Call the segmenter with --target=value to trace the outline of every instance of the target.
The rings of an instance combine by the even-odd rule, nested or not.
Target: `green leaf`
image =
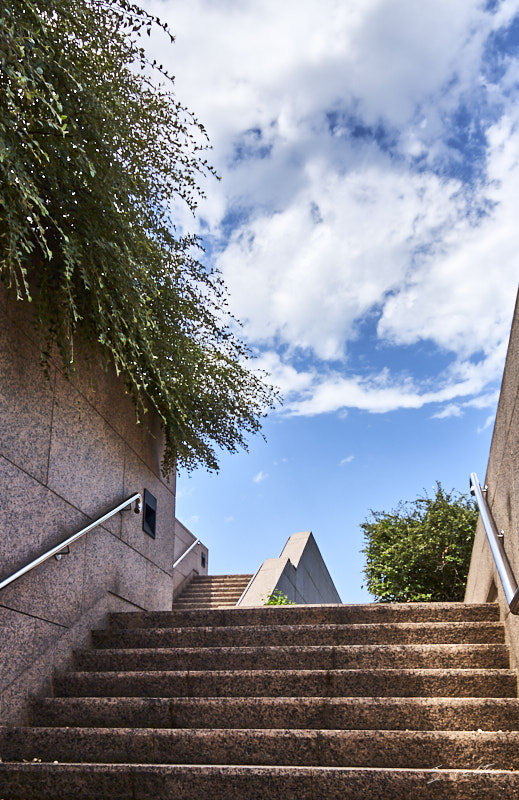
[[[202,182],[215,175],[204,156],[208,146],[204,127],[174,95],[172,80],[159,65],[154,68],[139,43],[139,34],[164,31],[168,47],[173,39],[168,28],[125,0],[9,0],[0,20],[4,77],[0,99],[0,277],[21,300],[31,301],[40,336],[43,363],[53,350],[59,353],[67,374],[74,370],[76,352],[100,344],[100,357],[121,372],[141,418],[150,404],[158,411],[167,440],[163,468],[166,474],[178,465],[218,469],[217,452],[246,446],[246,436],[258,432],[264,415],[277,399],[273,389],[246,367],[247,350],[236,336],[234,322],[227,312],[222,280],[197,259],[201,252],[197,237],[176,235],[169,212],[170,204],[186,204],[193,213],[204,194]]]

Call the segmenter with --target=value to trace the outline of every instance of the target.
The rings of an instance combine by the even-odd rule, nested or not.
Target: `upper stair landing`
[[[195,576],[183,592],[174,600],[173,609],[216,609],[224,607],[234,607],[252,578],[252,575],[225,575],[203,576]]]

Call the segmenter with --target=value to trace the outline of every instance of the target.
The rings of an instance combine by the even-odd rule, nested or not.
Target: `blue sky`
[[[484,475],[519,274],[519,0],[480,3],[475,0],[289,0],[155,1],[145,5],[169,23],[177,39],[171,50],[158,38],[151,41],[155,52],[176,76],[176,92],[206,126],[213,148],[211,159],[222,181],[208,180],[196,221],[178,206],[171,209],[178,225],[203,235],[208,263],[219,267],[230,292],[230,309],[243,324],[241,335],[284,396],[283,406],[269,416],[264,428],[267,439],[251,439],[249,453],[222,455],[220,474],[179,475],[177,515],[210,548],[210,572],[254,572],[264,558],[277,556],[290,533],[312,529],[344,602],[369,600],[363,586],[360,524],[372,510],[386,510],[433,489],[436,481],[465,492],[471,470]]]

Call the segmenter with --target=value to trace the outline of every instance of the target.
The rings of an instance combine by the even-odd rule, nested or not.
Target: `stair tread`
[[[182,666],[186,669],[222,668],[273,669],[295,665],[301,668],[388,668],[393,666],[412,667],[439,667],[506,668],[509,664],[509,651],[505,644],[401,644],[351,645],[319,645],[191,647],[102,648],[77,652],[75,656],[76,669],[82,671],[143,670],[173,669]]]
[[[26,791],[33,798],[54,798],[58,793],[70,797],[109,797],[115,800],[131,797],[135,800],[144,800],[150,797],[198,797],[201,792],[210,792],[212,797],[245,797],[249,800],[297,800],[325,797],[329,800],[351,800],[355,798],[385,798],[389,800],[439,800],[472,800],[476,797],[486,800],[502,799],[504,791],[515,792],[519,790],[519,773],[515,771],[484,769],[477,770],[447,769],[293,766],[250,766],[134,764],[89,764],[87,771],[82,763],[60,764],[0,764],[0,789],[8,788],[12,794],[21,798]]]
[[[519,791],[519,703],[516,672],[509,667],[509,654],[497,606],[453,604],[383,604],[240,608],[223,605],[238,597],[241,590],[224,588],[225,576],[198,576],[175,603],[173,611],[111,614],[109,630],[93,632],[94,648],[75,653],[76,668],[53,679],[55,696],[32,702],[32,728],[0,729],[0,798],[14,787],[14,797],[53,798],[60,796],[144,800],[154,795],[196,798],[209,791],[214,798],[245,797],[249,800],[351,799],[424,800],[490,800]],[[41,763],[18,763],[36,757]]]
[[[404,655],[410,653],[434,654],[439,653],[450,653],[454,654],[496,652],[508,655],[508,647],[501,643],[477,643],[455,644],[447,642],[427,644],[420,643],[398,644],[357,644],[353,643],[321,645],[228,645],[218,646],[210,645],[206,646],[196,645],[191,646],[147,647],[136,648],[128,647],[101,648],[93,650],[85,650],[79,652],[96,656],[107,654],[127,654],[150,653],[177,654],[181,655],[198,654],[216,655],[247,654],[254,655],[266,653],[280,654],[289,656],[307,653],[323,654],[332,653],[365,653],[369,654],[384,653],[392,653],[396,655]]]
[[[519,698],[369,697],[293,697],[174,697],[165,698],[149,697],[68,697],[44,698],[35,702],[33,718],[50,726],[86,724],[98,727],[116,727],[127,726],[169,728],[193,727],[214,728],[266,728],[347,729],[482,730],[516,730],[519,711]]]
[[[491,759],[495,769],[516,769],[519,764],[519,732],[471,731],[316,730],[294,729],[217,729],[111,728],[58,727],[54,728],[18,728],[7,731],[0,728],[0,745],[5,758],[15,760],[22,755],[28,760],[35,756],[44,761],[77,762],[79,753],[84,750],[88,757],[88,762],[125,763],[130,752],[137,763],[221,763],[222,758],[227,764],[344,766],[346,758],[349,766],[419,767],[430,766],[432,759],[440,760],[444,768],[477,767]]]
[[[227,669],[175,670],[163,670],[153,671],[153,676],[158,673],[166,675],[187,675],[195,673],[203,675],[238,675],[268,672],[268,674],[277,673],[288,675],[296,673],[298,675],[325,675],[358,673],[371,675],[400,674],[406,676],[414,674],[458,674],[470,676],[477,675],[497,674],[503,676],[516,677],[516,672],[510,669],[464,668],[405,668],[395,667],[391,668],[371,669],[367,668],[361,669],[304,669],[290,668],[270,670],[242,669]],[[67,673],[67,679],[77,676],[113,676],[114,671],[72,671]],[[114,674],[129,677],[133,675],[149,675],[149,670],[122,670]]]

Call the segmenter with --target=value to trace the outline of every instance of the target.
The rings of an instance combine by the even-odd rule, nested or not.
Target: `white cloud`
[[[499,392],[494,392],[487,394],[483,394],[461,403],[450,403],[439,411],[433,414],[433,418],[442,419],[462,416],[466,408],[473,408],[482,409],[490,407],[497,407],[499,396]],[[477,431],[484,430],[488,425],[488,419],[484,427]],[[493,421],[495,414],[489,418]]]
[[[257,484],[258,484],[264,481],[269,477],[268,473],[265,473],[261,471],[259,471],[253,478],[253,482]]]
[[[480,0],[465,0],[460,4],[447,0],[397,0],[325,0],[324,4],[309,0],[256,0],[214,3],[209,0],[193,0],[188,4],[175,0],[147,2],[146,7],[168,21],[177,37],[173,52],[159,39],[154,40],[154,52],[162,61],[173,60],[179,96],[187,100],[203,118],[219,154],[227,151],[236,133],[256,127],[267,128],[273,120],[280,120],[281,133],[288,139],[298,135],[300,120],[317,111],[331,108],[339,101],[356,101],[370,123],[384,117],[393,125],[402,126],[414,117],[417,106],[436,97],[455,74],[457,79],[450,92],[459,94],[469,85],[477,69],[486,36],[495,25],[497,17],[483,11]],[[501,8],[501,24],[512,16],[518,3],[508,3],[508,10]]]
[[[339,462],[339,466],[343,466],[346,464],[351,463],[354,459],[355,458],[354,455],[348,455],[350,456],[344,458]]]
[[[462,407],[458,404],[450,403],[441,410],[432,415],[434,419],[444,419],[454,417],[459,417],[463,415]]]
[[[498,378],[503,359],[503,353],[497,349],[487,358],[476,364],[468,362],[458,362],[433,380],[418,381],[407,375],[392,374],[387,368],[367,376],[348,375],[336,370],[320,371],[316,368],[299,373],[294,368],[284,371],[284,365],[278,355],[266,354],[270,357],[264,362],[275,365],[271,379],[275,384],[277,374],[284,377],[285,401],[279,413],[290,416],[312,416],[318,414],[340,412],[353,408],[374,413],[384,413],[400,409],[418,409],[430,404],[448,404],[433,415],[438,418],[462,414],[467,407],[484,408],[491,407],[497,403],[498,392],[486,392],[486,387]]]
[[[312,385],[315,378],[314,374],[310,371],[298,371],[295,367],[290,364],[283,362],[279,354],[273,351],[265,351],[248,363],[250,368],[256,371],[264,371],[268,373],[267,382],[272,384],[279,388],[283,396],[286,397],[296,392],[301,392],[309,389]]]
[[[495,418],[495,414],[493,414],[488,416],[483,425],[477,428],[477,433],[479,434],[490,427],[490,426],[494,424]]]
[[[479,191],[479,200],[487,199],[494,206],[488,215],[478,220],[461,214],[453,225],[444,230],[442,240],[431,257],[423,259],[397,293],[386,302],[379,326],[380,335],[397,343],[411,344],[421,339],[430,339],[464,357],[479,351],[490,354],[495,348],[501,347],[508,337],[518,279],[519,229],[517,225],[517,186],[519,179],[519,128],[507,116],[488,129],[487,167],[488,181]]]
[[[504,75],[496,86],[483,70],[488,35],[509,24],[519,12],[519,0],[503,0],[493,12],[479,0],[348,0],[297,0],[256,0],[180,3],[148,2],[149,9],[169,21],[178,38],[172,53],[179,97],[193,107],[208,129],[214,148],[214,161],[224,180],[207,186],[208,200],[200,206],[231,295],[231,309],[244,323],[243,334],[253,346],[266,348],[258,361],[286,395],[284,413],[302,415],[358,408],[377,413],[435,403],[445,404],[434,415],[440,418],[460,414],[500,378],[517,285],[519,152],[518,61],[507,56],[502,63]],[[348,345],[359,333],[359,322],[376,312],[379,341],[399,347],[430,341],[450,357],[451,365],[426,379],[374,367],[356,376],[348,365]],[[481,109],[481,150],[465,161],[451,140],[458,108]],[[463,166],[481,166],[480,174],[464,183]],[[152,40],[158,57],[166,62],[159,40]],[[458,176],[446,168],[458,156]],[[232,235],[221,229],[224,218],[231,224]],[[469,127],[463,131],[468,140],[477,133]]]
[[[410,176],[391,166],[388,158],[385,163],[352,171],[345,176],[336,175],[322,162],[308,164],[308,185],[285,210],[272,216],[262,214],[236,232],[218,260],[230,291],[233,305],[245,326],[244,331],[249,340],[267,342],[276,340],[295,348],[309,349],[321,359],[336,359],[344,356],[344,342],[353,335],[355,322],[404,281],[412,262],[414,249],[431,240],[436,230],[452,223],[458,214],[456,192],[460,189],[456,181],[441,181],[434,176]]]
[[[343,377],[339,374],[334,374],[316,384],[311,395],[306,398],[293,401],[287,410],[291,415],[304,416],[333,412],[347,408],[355,408],[373,413],[384,413],[398,409],[416,409],[430,403],[442,402],[470,392],[472,387],[455,384],[451,384],[434,391],[422,391],[409,380],[388,380],[388,373],[384,371],[367,379],[356,377]]]

